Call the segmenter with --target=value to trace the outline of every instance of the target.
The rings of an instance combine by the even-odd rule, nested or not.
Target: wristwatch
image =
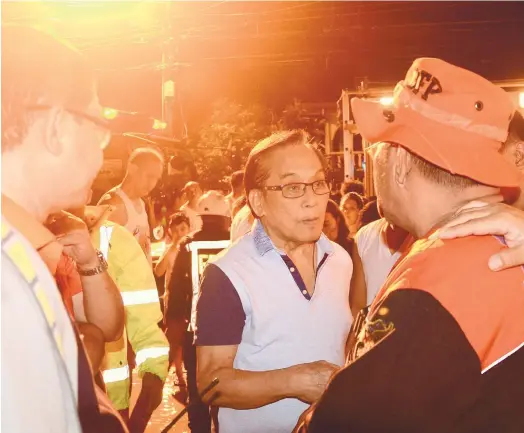
[[[90,269],[84,270],[81,269],[77,267],[78,273],[82,276],[92,276],[97,275],[104,272],[108,269],[108,264],[103,255],[98,249],[96,252],[99,260],[99,266]]]

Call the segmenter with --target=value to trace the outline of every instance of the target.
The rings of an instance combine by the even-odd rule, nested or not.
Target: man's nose
[[[308,207],[312,207],[317,205],[318,203],[319,196],[315,193],[314,192],[311,185],[307,185],[305,191],[303,198],[303,205]]]

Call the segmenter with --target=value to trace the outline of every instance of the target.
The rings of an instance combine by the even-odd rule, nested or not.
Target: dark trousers
[[[211,422],[210,407],[202,402],[199,396],[197,386],[196,369],[197,365],[196,352],[196,348],[193,342],[193,332],[187,332],[185,342],[183,353],[184,363],[187,373],[187,383],[189,400],[188,415],[189,422],[188,425],[192,433],[211,433]]]

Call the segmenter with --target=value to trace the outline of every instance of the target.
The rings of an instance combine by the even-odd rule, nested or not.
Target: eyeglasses
[[[109,123],[105,120],[91,115],[84,112],[72,109],[62,108],[67,112],[74,116],[79,118],[90,122],[104,131],[109,137],[101,142],[101,148],[104,149],[109,143],[109,139],[111,135],[111,131],[109,127]],[[31,111],[48,110],[54,107],[50,105],[38,104],[40,105],[33,105],[25,106],[25,108]]]
[[[307,187],[310,186],[316,195],[324,195],[330,192],[329,186],[326,180],[320,180],[309,183],[291,183],[283,185],[277,186],[264,186],[263,189],[271,191],[281,191],[284,198],[299,198],[304,196]]]

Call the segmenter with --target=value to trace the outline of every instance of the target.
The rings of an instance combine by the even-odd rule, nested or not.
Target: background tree
[[[268,109],[256,104],[247,106],[225,99],[221,99],[215,103],[209,120],[201,127],[196,136],[192,137],[190,146],[199,175],[199,180],[206,189],[226,189],[225,179],[233,172],[243,168],[250,151],[259,140],[267,136],[275,129],[272,114]]]

